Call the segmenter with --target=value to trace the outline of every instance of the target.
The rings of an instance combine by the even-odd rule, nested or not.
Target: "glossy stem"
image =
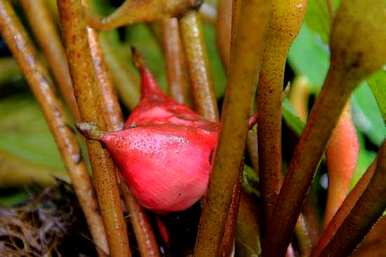
[[[375,172],[367,187],[341,225],[338,229],[333,237],[322,251],[320,255],[322,257],[328,257],[349,256],[355,248],[362,240],[370,230],[375,223],[382,215],[386,207],[386,141],[383,143],[378,154]]]
[[[192,90],[195,103],[195,108],[200,115],[209,120],[214,121],[218,120],[219,116],[217,106],[214,88],[214,83],[210,72],[209,63],[206,44],[205,44],[202,24],[199,15],[196,11],[190,11],[182,17],[179,24],[183,43],[189,68],[189,73],[191,81]]]
[[[87,28],[88,40],[91,52],[91,55],[97,80],[97,85],[99,86],[93,88],[93,92],[98,100],[99,106],[99,112],[102,116],[108,131],[116,131],[122,129],[124,122],[122,113],[114,87],[110,73],[106,64],[100,41],[99,36],[95,30],[91,28]],[[119,187],[123,196],[131,218],[131,222],[133,226],[139,249],[142,257],[156,257],[160,256],[153,231],[145,213],[144,209],[140,207],[137,201],[130,193],[128,187],[122,182],[122,179],[118,179]],[[120,178],[119,173],[117,169],[117,177]],[[84,1],[86,5],[88,0]]]
[[[83,14],[82,6],[80,0],[60,0],[57,1],[65,46],[71,74],[73,79],[74,89],[82,120],[86,122],[94,122],[97,126],[103,130],[107,129],[106,123],[101,115],[99,115],[99,111],[101,104],[101,100],[94,91],[98,86],[95,74],[89,46],[86,23]],[[88,151],[93,170],[97,195],[105,227],[111,256],[114,257],[124,257],[131,256],[127,234],[127,230],[122,211],[119,192],[116,175],[117,170],[107,151],[102,146],[100,142],[93,140],[87,140]]]
[[[46,69],[37,56],[37,52],[22,25],[16,15],[9,2],[5,0],[0,0],[0,21],[1,33],[10,48],[26,78],[37,100],[41,106],[45,117],[64,161],[79,201],[84,213],[98,251],[100,256],[105,256],[108,252],[106,237],[102,220],[98,210],[98,206],[91,180],[88,173],[86,165],[82,158],[79,146],[75,135],[65,118],[63,107],[54,92],[54,87]]]
[[[168,87],[169,95],[173,97],[178,103],[190,104],[190,91],[189,80],[187,72],[187,66],[186,59],[180,35],[178,19],[176,18],[165,18],[162,22],[162,39],[163,47],[165,55],[166,63],[166,67],[168,83]]]
[[[240,166],[242,161],[248,129],[248,123],[250,107],[256,88],[257,78],[261,63],[264,46],[263,44],[270,14],[270,1],[260,0],[255,0],[251,1],[242,1],[234,6],[240,7],[239,15],[234,15],[233,19],[238,19],[232,24],[237,24],[236,30],[238,34],[231,38],[235,40],[232,45],[231,54],[231,63],[228,84],[223,106],[222,123],[223,124],[208,191],[207,199],[201,216],[199,229],[194,252],[194,257],[211,256],[217,256],[220,252],[221,242],[228,211],[231,203],[233,188],[240,176]],[[249,32],[254,29],[253,35]],[[244,50],[249,48],[249,52]]]
[[[333,237],[338,229],[341,225],[352,209],[353,207],[366,189],[375,172],[376,166],[377,161],[375,160],[370,166],[346,198],[323,232],[318,242],[312,250],[311,257],[319,257],[322,251]]]
[[[111,30],[120,26],[129,25],[140,22],[149,22],[165,18],[183,15],[188,10],[192,8],[196,8],[200,6],[201,2],[200,0],[159,0],[137,1],[126,0],[122,5],[109,16],[101,18],[94,15],[87,11],[87,17],[89,25],[100,30]]]
[[[36,38],[39,45],[42,49],[47,59],[48,63],[53,75],[59,86],[60,92],[73,115],[74,115],[75,120],[80,120],[80,116],[77,104],[75,99],[73,86],[65,53],[56,25],[44,0],[37,0],[33,1],[27,0],[21,0],[20,2],[26,16],[31,26],[31,28]]]

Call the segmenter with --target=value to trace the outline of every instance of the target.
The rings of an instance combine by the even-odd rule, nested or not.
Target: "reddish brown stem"
[[[86,23],[83,16],[82,6],[80,0],[61,0],[57,1],[63,33],[67,56],[74,85],[75,93],[82,120],[89,122],[95,122],[96,125],[103,130],[107,129],[106,123],[99,114],[99,109],[101,104],[98,91],[94,92],[98,86],[96,79],[87,36],[87,30]],[[110,251],[111,257],[123,257],[131,256],[127,234],[127,230],[122,211],[119,192],[116,175],[117,170],[107,152],[98,141],[91,140],[87,140],[88,150],[93,170],[93,174],[95,179],[95,185],[103,219],[105,225]]]
[[[101,256],[105,256],[108,252],[106,237],[102,220],[98,211],[98,207],[91,180],[88,174],[87,168],[85,163],[82,159],[79,147],[77,143],[76,137],[66,121],[63,107],[55,94],[51,80],[46,69],[37,56],[37,52],[8,1],[0,0],[0,20],[1,34],[6,41],[26,77],[31,88],[43,110],[46,119],[62,156],[78,198],[86,217],[92,236]]]
[[[227,71],[229,67],[230,51],[231,36],[232,10],[232,0],[219,0],[218,3],[218,15],[216,25],[216,41],[219,51],[222,62]]]
[[[367,187],[343,222],[329,242],[322,251],[320,255],[322,257],[330,257],[349,256],[356,247],[366,235],[374,224],[382,215],[386,207],[386,142],[385,140],[378,154],[375,172]]]
[[[193,94],[195,101],[195,108],[198,112],[201,115],[207,119],[213,121],[218,120],[218,111],[217,107],[213,81],[210,72],[206,45],[204,39],[200,17],[196,11],[189,11],[180,21],[180,29],[188,64]]]
[[[350,212],[355,204],[366,189],[369,183],[375,172],[376,164],[376,159],[370,166],[366,172],[359,181],[346,198],[337,212],[332,219],[328,224],[328,225],[321,236],[317,245],[313,248],[311,256],[314,257],[318,257],[322,251],[332,238],[336,232]]]
[[[33,1],[27,0],[21,0],[20,2],[31,26],[33,32],[48,61],[50,69],[51,69],[54,76],[59,85],[60,91],[76,120],[80,120],[80,115],[74,95],[74,92],[65,52],[53,19],[51,16],[44,0],[37,0]]]
[[[162,36],[163,46],[165,54],[167,75],[168,81],[168,87],[169,93],[177,102],[181,103],[190,104],[190,94],[186,62],[185,58],[185,54],[183,49],[181,40],[180,36],[178,20],[175,18],[167,18],[162,21]]]

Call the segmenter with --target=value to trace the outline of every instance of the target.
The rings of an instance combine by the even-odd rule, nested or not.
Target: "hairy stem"
[[[229,77],[226,95],[224,101],[222,120],[223,124],[219,143],[209,186],[207,199],[201,216],[199,229],[194,254],[195,257],[207,256],[217,256],[220,252],[221,240],[227,218],[227,213],[229,209],[231,202],[233,188],[239,177],[240,167],[245,147],[246,138],[248,130],[248,122],[250,109],[250,105],[256,89],[257,78],[262,59],[264,36],[266,31],[270,13],[270,1],[256,0],[252,1],[236,3],[236,6],[241,10],[234,12],[241,15],[233,15],[233,19],[238,19],[232,24],[237,24],[233,33],[238,32],[232,38],[233,42],[231,52],[231,64],[229,72]],[[253,28],[254,34],[249,33]],[[249,48],[249,52],[244,50]]]
[[[106,237],[102,220],[98,211],[98,206],[86,165],[81,156],[80,149],[77,143],[76,137],[65,118],[63,107],[54,92],[54,88],[50,78],[48,72],[38,58],[36,50],[13,10],[8,1],[2,0],[0,3],[0,21],[1,33],[13,53],[31,88],[43,110],[43,112],[62,156],[78,198],[83,210],[95,243],[99,251],[100,257],[108,253]]]
[[[332,257],[345,256],[349,256],[355,248],[370,230],[373,225],[382,215],[386,207],[386,142],[384,142],[378,154],[377,165],[375,172],[366,189],[356,203],[333,237],[322,251],[320,255],[322,257],[327,256]]]
[[[165,54],[168,85],[169,94],[178,102],[188,104],[190,103],[190,92],[185,55],[180,36],[179,26],[177,18],[165,18],[162,22],[162,38],[163,46]]]
[[[190,11],[180,19],[180,27],[182,39],[187,59],[189,69],[189,73],[191,81],[192,90],[195,102],[195,108],[199,114],[209,120],[213,121],[218,120],[218,116],[219,118],[214,89],[214,85],[210,71],[206,45],[204,39],[202,24],[199,15],[196,11]]]
[[[80,0],[62,0],[57,1],[63,33],[67,56],[74,85],[76,96],[82,120],[88,122],[95,122],[96,125],[103,130],[107,130],[107,124],[99,114],[99,109],[101,104],[101,100],[95,90],[98,86],[96,79],[87,36],[87,30],[86,23],[83,16],[82,7]],[[120,198],[116,175],[117,170],[112,160],[107,152],[98,141],[87,140],[88,150],[93,170],[93,174],[95,179],[95,185],[108,240],[111,257],[131,256],[127,234],[127,231],[121,207]]]
[[[80,116],[75,97],[68,65],[63,46],[60,37],[53,19],[48,9],[44,0],[38,0],[34,1],[26,0],[21,0],[20,2],[26,16],[31,26],[33,32],[47,59],[53,75],[59,85],[60,91],[64,99],[74,116],[75,120],[79,120]]]

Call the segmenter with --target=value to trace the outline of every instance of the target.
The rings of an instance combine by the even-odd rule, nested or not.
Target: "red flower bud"
[[[162,213],[185,210],[191,206],[205,194],[212,165],[212,159],[217,143],[220,124],[205,120],[186,106],[178,103],[162,93],[149,70],[143,64],[138,63],[141,76],[142,99],[139,104],[133,111],[127,121],[123,130],[116,132],[102,134],[101,138],[116,163],[119,167],[131,190],[141,205],[155,212]]]

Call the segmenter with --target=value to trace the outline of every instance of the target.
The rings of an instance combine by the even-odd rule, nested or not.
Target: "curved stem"
[[[83,210],[95,243],[99,251],[100,256],[108,253],[106,237],[102,220],[98,211],[98,206],[92,185],[85,162],[82,159],[79,147],[77,143],[76,137],[65,118],[63,107],[58,99],[55,95],[52,83],[47,71],[39,60],[36,51],[33,46],[25,31],[8,1],[0,0],[0,20],[1,34],[6,41],[26,77],[31,88],[43,110],[44,114],[61,154],[67,169],[76,193]]]
[[[211,256],[216,256],[220,253],[221,241],[232,196],[233,187],[239,177],[240,167],[245,147],[246,138],[248,130],[248,121],[250,109],[250,105],[256,89],[257,77],[261,65],[264,39],[270,12],[270,1],[258,0],[252,1],[241,1],[235,5],[241,9],[235,12],[241,15],[234,15],[232,19],[238,19],[232,24],[237,24],[237,35],[231,37],[235,40],[232,46],[231,53],[232,60],[229,72],[229,79],[224,104],[222,118],[223,125],[209,185],[207,200],[201,215],[200,224],[194,252],[194,257]],[[253,28],[254,34],[249,33]]]
[[[87,30],[86,23],[83,17],[82,8],[80,0],[62,0],[57,1],[63,33],[67,56],[74,85],[75,93],[79,108],[82,120],[89,122],[94,122],[101,129],[106,130],[106,123],[99,114],[100,100],[97,93],[93,92],[98,85],[95,76],[87,35]],[[117,170],[107,152],[98,141],[87,140],[88,150],[93,170],[93,174],[95,179],[95,185],[108,240],[111,257],[124,257],[131,256],[127,234],[127,230],[122,211],[119,192],[116,175]]]
[[[193,94],[195,102],[195,108],[200,115],[209,120],[215,121],[219,118],[213,82],[210,72],[209,63],[206,45],[204,39],[203,31],[201,21],[199,15],[196,11],[190,11],[180,19],[180,29],[188,64]]]
[[[362,177],[346,198],[337,212],[328,224],[328,225],[324,231],[315,247],[313,248],[311,256],[314,257],[318,257],[322,251],[334,235],[343,222],[350,212],[355,204],[366,189],[369,183],[375,172],[376,164],[376,159],[370,166]]]
[[[100,18],[88,12],[87,13],[88,24],[92,27],[101,30],[111,30],[115,28],[140,22],[148,22],[164,18],[173,17],[183,14],[188,10],[200,6],[201,2],[200,0],[149,0],[145,1],[139,0],[136,1],[126,0],[121,6],[110,15],[106,17]]]
[[[20,2],[22,6],[37,40],[47,59],[55,79],[59,85],[60,91],[66,103],[77,121],[81,120],[74,94],[74,91],[67,61],[64,49],[59,36],[57,29],[44,0],[37,0],[33,1],[27,0],[21,0]]]
[[[377,165],[375,172],[366,189],[358,200],[333,237],[322,251],[320,255],[322,257],[330,256],[328,257],[349,256],[355,248],[370,230],[373,225],[382,215],[386,207],[386,142],[385,140],[378,154]]]
[[[162,21],[162,36],[163,46],[165,54],[167,75],[168,81],[168,87],[169,93],[177,102],[186,104],[190,103],[190,94],[186,62],[185,58],[185,54],[183,49],[181,40],[180,36],[178,20],[175,18],[167,18]]]

